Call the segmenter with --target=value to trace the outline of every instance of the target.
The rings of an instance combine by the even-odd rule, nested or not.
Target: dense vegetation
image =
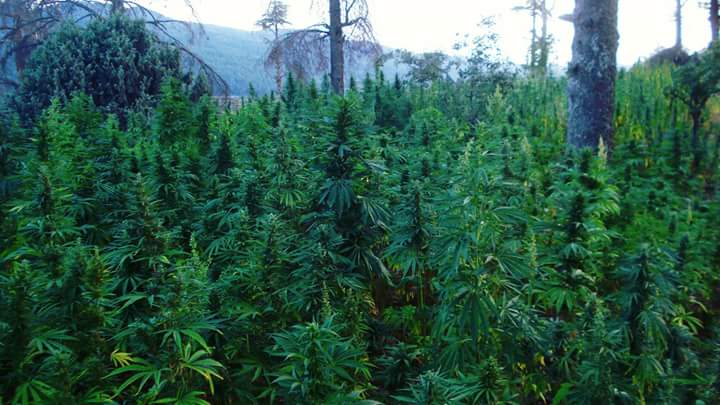
[[[91,403],[469,404],[714,403],[720,395],[720,206],[717,195],[720,142],[717,104],[691,88],[696,69],[709,81],[714,70],[700,59],[683,68],[638,66],[619,75],[614,149],[568,151],[565,142],[567,111],[564,78],[495,76],[480,68],[456,82],[437,80],[430,85],[368,77],[342,97],[289,78],[281,98],[252,97],[237,111],[218,111],[210,97],[195,98],[178,79],[165,79],[156,107],[128,111],[124,124],[82,92],[55,101],[26,127],[15,111],[4,111],[0,136],[0,402],[76,404]],[[717,82],[702,82],[708,92]],[[704,101],[697,119],[696,101]]]
[[[143,22],[117,17],[93,20],[85,28],[66,23],[33,53],[23,74],[22,84],[19,92],[18,111],[25,117],[36,117],[56,99],[64,103],[70,100],[75,93],[81,92],[92,97],[97,107],[104,112],[115,112],[123,120],[128,112],[146,103],[147,98],[159,94],[164,78],[181,76],[179,52],[160,42],[155,34],[146,29]]]

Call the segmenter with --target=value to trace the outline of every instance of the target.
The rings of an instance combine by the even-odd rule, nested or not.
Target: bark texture
[[[719,33],[720,29],[720,11],[719,0],[711,0],[710,7],[710,21],[712,32],[712,43],[718,40]]]
[[[618,18],[618,0],[576,0],[574,13],[572,19],[575,29],[573,44],[573,55],[568,72],[568,101],[569,107],[567,140],[569,145],[576,148],[590,148],[597,149],[601,138],[607,147],[611,148],[614,129],[615,91],[615,82],[617,71],[617,53],[619,38],[617,26]]]
[[[16,70],[19,78],[22,78],[23,73],[29,60],[34,47],[44,33],[40,29],[36,29],[37,23],[42,17],[36,8],[35,10],[27,0],[10,0],[0,5],[0,10],[3,15],[0,25],[3,26],[1,34],[5,36],[8,42],[4,51],[12,55]]]
[[[282,94],[283,84],[282,58],[283,56],[279,55],[274,64],[275,66],[275,82],[278,95]],[[274,43],[278,43],[280,40],[279,29],[278,24],[274,24]]]
[[[329,0],[330,22],[330,27],[329,31],[330,43],[331,84],[333,89],[336,94],[344,94],[344,44],[343,27],[340,4],[340,0]]]
[[[15,67],[19,78],[21,78],[31,54],[32,48],[28,38],[27,38],[22,29],[17,29],[13,34],[12,38],[13,40],[12,46],[14,46],[14,57]],[[23,20],[18,19],[15,26],[21,26]]]

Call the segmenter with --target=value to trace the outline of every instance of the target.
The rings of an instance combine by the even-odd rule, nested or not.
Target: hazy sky
[[[522,0],[367,0],[371,11],[371,18],[379,41],[387,47],[403,48],[418,52],[439,50],[452,53],[452,47],[460,35],[477,33],[477,22],[486,16],[496,16],[501,51],[513,61],[519,63],[525,62],[529,40],[530,19],[524,14],[511,10]],[[630,65],[659,48],[673,45],[675,40],[674,11],[675,0],[620,0],[620,48],[618,56],[621,65]],[[256,29],[254,24],[266,8],[268,0],[192,0],[199,18],[203,23],[220,25],[249,30]],[[556,39],[552,58],[554,63],[565,65],[570,57],[573,32],[572,24],[556,18],[572,12],[574,0],[548,0],[553,5],[554,18],[550,22],[551,31]],[[686,0],[684,11],[684,42],[686,47],[693,51],[703,49],[710,42],[710,32],[707,12],[698,5],[698,0]],[[293,24],[292,28],[301,28],[323,19],[327,0],[285,0],[289,7],[289,19]],[[177,18],[188,18],[189,14],[183,0],[144,0],[142,2],[167,15]]]

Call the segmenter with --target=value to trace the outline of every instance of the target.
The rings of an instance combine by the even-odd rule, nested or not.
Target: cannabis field
[[[224,111],[207,95],[195,99],[179,81],[166,79],[157,107],[122,116],[104,113],[82,94],[48,107],[30,127],[10,111],[5,112],[0,141],[0,403],[84,403],[470,404],[715,403],[720,395],[720,204],[718,200],[718,109],[712,103],[705,113],[699,138],[692,142],[689,110],[666,90],[673,84],[673,68],[638,66],[618,76],[614,144],[573,153],[565,145],[567,105],[564,78],[518,78],[487,88],[442,81],[426,86],[378,77],[355,83],[345,97],[332,95],[327,85],[304,84],[289,77],[280,96],[249,97],[238,111]]]

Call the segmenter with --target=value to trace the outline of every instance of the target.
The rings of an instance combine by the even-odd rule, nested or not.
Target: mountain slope
[[[213,68],[229,84],[231,95],[246,96],[251,83],[259,95],[266,94],[276,89],[273,77],[274,73],[264,66],[264,59],[267,54],[270,43],[269,33],[257,31],[246,31],[232,28],[213,25],[203,25],[204,35],[199,35],[193,40],[191,34],[186,27],[178,26],[172,28],[171,32],[179,38],[183,38],[190,50],[201,58]],[[374,61],[369,58],[360,58],[346,65],[351,75],[355,77],[360,81],[367,73],[374,74]],[[384,69],[385,77],[393,77],[398,70],[404,70],[394,63],[387,63]],[[197,24],[192,24],[190,32],[201,32]],[[324,73],[318,71],[316,79],[320,80]]]
[[[254,86],[261,95],[274,89],[274,83],[270,74],[265,68],[263,61],[268,49],[268,37],[262,32],[244,31],[230,28],[211,25],[204,25],[204,34],[200,38],[190,39],[190,34],[182,27],[175,28],[175,30],[185,30],[180,35],[185,38],[191,51],[196,54],[212,67],[228,84],[233,95],[247,95],[250,83]],[[197,31],[197,26],[192,26]]]

